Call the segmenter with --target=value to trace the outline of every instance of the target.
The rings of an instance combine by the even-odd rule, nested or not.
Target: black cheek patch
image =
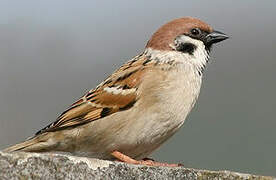
[[[183,43],[179,44],[176,48],[176,50],[184,53],[189,53],[187,54],[193,55],[193,54],[197,47],[193,44],[191,43]]]

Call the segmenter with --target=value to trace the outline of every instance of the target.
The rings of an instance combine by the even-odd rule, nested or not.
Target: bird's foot
[[[155,162],[153,159],[147,158],[138,161],[138,160],[133,159],[130,157],[118,151],[115,151],[110,154],[122,162],[128,163],[131,164],[141,165],[154,166],[172,167],[179,167],[184,165],[181,164],[171,164],[167,163]]]

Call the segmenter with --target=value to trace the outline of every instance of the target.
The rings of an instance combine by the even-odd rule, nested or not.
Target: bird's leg
[[[133,164],[143,165],[152,166],[160,166],[171,167],[175,167],[184,166],[181,164],[170,164],[166,163],[156,162],[150,159],[142,160],[138,161],[118,151],[114,151],[110,154],[119,160],[126,163]]]

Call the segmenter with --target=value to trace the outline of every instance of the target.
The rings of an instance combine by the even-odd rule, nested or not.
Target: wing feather
[[[103,82],[94,89],[90,91],[73,104],[57,118],[57,120],[36,133],[36,135],[45,132],[54,131],[62,129],[69,127],[76,126],[100,119],[111,114],[127,109],[134,105],[138,98],[137,90],[142,80],[143,75],[145,72],[146,65],[149,60],[145,55],[141,54],[142,55],[137,56],[122,66]]]

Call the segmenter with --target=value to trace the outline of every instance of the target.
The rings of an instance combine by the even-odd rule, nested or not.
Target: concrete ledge
[[[0,179],[21,179],[19,180],[28,179],[108,179],[150,179],[156,179],[160,180],[165,179],[203,179],[201,180],[210,179],[251,179],[256,179],[260,180],[267,179],[276,179],[272,177],[259,176],[226,171],[215,171],[201,170],[186,168],[181,168],[153,167],[145,166],[131,165],[123,163],[88,158],[69,156],[70,155],[50,154],[28,153],[21,152],[13,153],[6,153],[0,152]]]

